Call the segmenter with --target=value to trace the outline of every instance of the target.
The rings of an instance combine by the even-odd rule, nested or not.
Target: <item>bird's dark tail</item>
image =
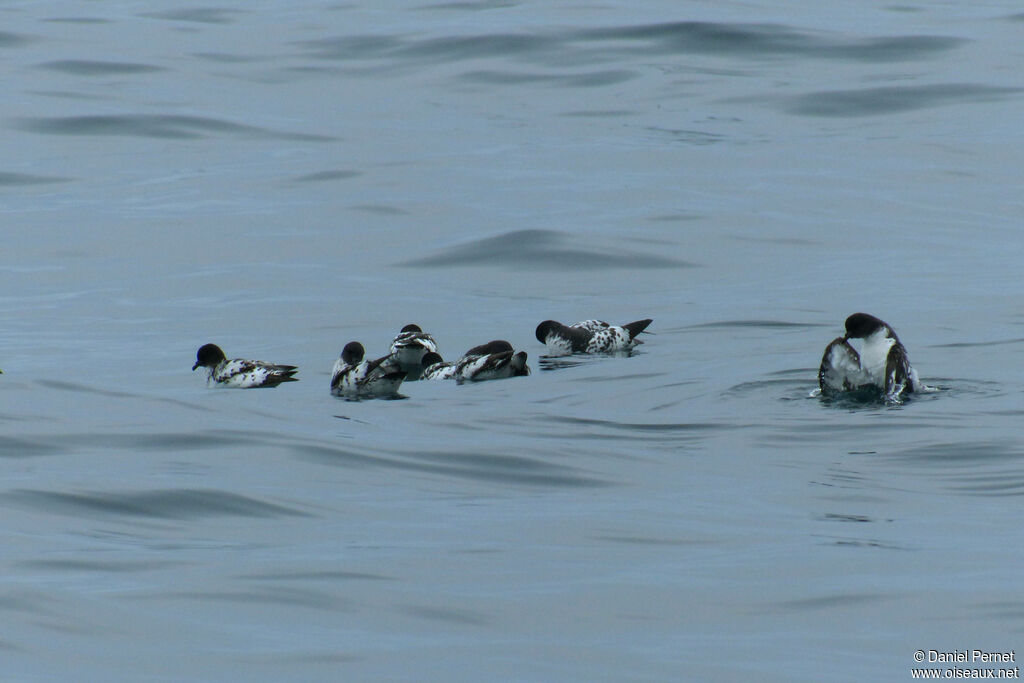
[[[628,331],[631,339],[635,338],[639,333],[644,332],[647,327],[652,323],[652,319],[645,319],[622,325],[622,327]]]

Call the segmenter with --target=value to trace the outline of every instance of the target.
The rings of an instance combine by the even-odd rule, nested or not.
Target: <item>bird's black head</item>
[[[563,326],[556,321],[550,320],[546,320],[539,324],[536,330],[535,335],[538,341],[547,344],[547,336],[553,331]]]
[[[865,338],[876,332],[879,328],[885,328],[889,327],[885,322],[871,315],[864,313],[856,313],[849,316],[845,321],[846,339],[857,338]]]
[[[209,343],[200,347],[197,352],[197,359],[192,369],[193,371],[199,367],[215,367],[217,364],[226,359],[224,352],[215,344]]]
[[[513,351],[513,346],[508,341],[502,340],[493,340],[488,343],[476,346],[468,350],[464,355],[467,356],[479,356],[486,355],[508,351]]]
[[[434,364],[443,362],[443,358],[440,354],[433,352],[427,352],[423,357],[421,361],[422,368],[426,368]]]
[[[423,331],[418,325],[414,324],[407,324],[401,329],[401,333],[414,332],[418,333]]]
[[[349,365],[355,365],[361,362],[365,353],[364,347],[358,341],[353,341],[346,344],[341,354],[342,361]]]

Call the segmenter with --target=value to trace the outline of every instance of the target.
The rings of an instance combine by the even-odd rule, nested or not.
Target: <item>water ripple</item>
[[[301,133],[280,132],[208,117],[181,115],[128,114],[124,115],[91,115],[56,117],[32,117],[17,119],[15,126],[19,129],[38,133],[58,135],[100,135],[182,139],[196,139],[214,135],[237,135],[246,137],[308,141],[332,141],[334,137]]]
[[[308,513],[221,490],[191,489],[171,489],[142,492],[111,492],[67,493],[29,489],[17,489],[5,495],[7,499],[49,512],[73,515],[92,514],[185,520],[211,517],[234,516],[258,518],[291,517],[311,517]]]
[[[781,601],[776,604],[785,610],[796,610],[800,611],[813,610],[817,611],[824,610],[833,610],[838,607],[853,605],[860,605],[871,602],[890,600],[891,596],[875,593],[833,593],[833,594],[790,600]]]
[[[561,423],[579,425],[604,427],[609,429],[646,432],[646,431],[661,432],[682,432],[705,431],[727,429],[735,429],[737,425],[733,424],[705,423],[651,423],[619,422],[610,420],[569,416],[547,416],[538,419]]]
[[[871,523],[877,521],[869,517],[864,515],[840,513],[827,513],[818,518],[822,521],[850,523]]]
[[[1017,443],[997,441],[967,441],[924,445],[885,454],[887,461],[900,463],[905,468],[912,467],[916,474],[927,474],[944,483],[948,490],[958,493],[991,496],[1024,496],[1024,451]]]
[[[407,605],[400,608],[404,613],[427,620],[466,625],[485,625],[489,621],[480,614],[466,610],[460,610],[449,607],[443,607],[412,605]]]
[[[455,11],[459,12],[468,11],[476,11],[498,9],[505,9],[515,7],[521,3],[497,0],[482,0],[478,1],[469,1],[440,3],[425,5],[415,8],[416,10],[447,11]]]
[[[1000,442],[957,442],[924,445],[903,450],[887,455],[889,459],[898,461],[935,464],[973,469],[985,463],[1012,461],[1020,461],[1024,452],[1015,444]]]
[[[86,572],[109,573],[148,571],[153,570],[162,570],[174,565],[185,565],[184,561],[175,563],[163,561],[99,561],[64,559],[52,559],[48,560],[26,560],[15,563],[18,566],[33,569],[64,572]]]
[[[486,266],[521,269],[556,270],[629,268],[679,268],[693,265],[670,257],[626,251],[620,248],[583,248],[575,245],[570,236],[557,231],[536,229],[514,231],[464,244],[435,255],[409,260],[398,265],[417,267]]]
[[[542,460],[519,455],[447,451],[419,451],[411,453],[389,451],[387,455],[368,455],[326,446],[311,444],[292,445],[293,452],[321,463],[339,466],[358,465],[389,468],[498,483],[563,487],[586,487],[603,486],[608,484],[588,475],[579,474],[572,468],[551,464]]]
[[[340,580],[378,580],[387,581],[394,580],[393,577],[381,574],[334,570],[321,570],[315,571],[269,572],[239,575],[239,579],[261,581],[274,581],[291,580],[303,582],[313,580],[322,580],[332,582]]]
[[[81,24],[85,25],[92,24],[109,24],[114,22],[109,19],[97,17],[72,16],[70,17],[55,17],[43,19],[42,21],[52,23],[62,23]]]
[[[61,452],[61,449],[53,445],[40,440],[28,440],[14,437],[0,436],[0,457],[9,458],[17,458],[52,455]]]
[[[784,110],[793,114],[823,117],[851,117],[880,115],[968,102],[983,102],[999,100],[1020,93],[1023,89],[1012,87],[1000,87],[967,83],[954,83],[911,86],[889,86],[849,90],[827,91],[803,94],[785,100]]]
[[[334,611],[342,609],[350,609],[352,605],[350,601],[339,598],[324,591],[278,586],[269,586],[261,589],[244,591],[240,590],[177,592],[167,592],[152,596],[153,599],[163,600],[170,597],[197,600],[205,603],[213,601],[246,604],[259,604],[282,605]]]
[[[211,8],[189,8],[146,13],[139,15],[145,17],[163,19],[174,21],[214,24],[227,24],[233,21],[232,15],[243,13],[241,10],[234,9],[210,7]]]
[[[543,74],[488,70],[477,70],[464,73],[459,77],[463,80],[491,85],[512,85],[528,83],[545,83],[557,87],[596,87],[621,83],[636,77],[638,73],[626,70],[616,69],[577,74]]]
[[[163,71],[162,67],[139,63],[84,60],[75,59],[73,60],[58,60],[39,64],[37,67],[75,75],[91,76],[122,75]]]
[[[843,39],[814,35],[807,31],[799,31],[784,25],[698,22],[691,21],[610,28],[583,31],[578,35],[583,39],[642,43],[643,52],[662,54],[685,53],[708,53],[716,55],[776,55],[799,56],[872,62],[893,62],[919,59],[950,50],[965,42],[963,39],[940,36],[902,36],[854,39]]]
[[[740,320],[718,321],[696,324],[687,326],[681,329],[720,328],[728,329],[735,328],[785,329],[788,328],[814,328],[825,326],[819,323],[812,323],[796,322],[773,320],[761,320],[752,319],[748,320]]]
[[[542,415],[534,418],[532,422],[535,426],[546,423],[557,427],[554,433],[537,432],[536,436],[553,436],[557,438],[564,438],[569,434],[575,439],[595,440],[606,443],[613,441],[638,442],[642,441],[661,446],[677,447],[681,444],[694,444],[704,441],[711,432],[727,431],[741,428],[745,425],[734,423],[724,424],[705,422],[683,423],[672,422],[660,423],[619,422],[613,420],[559,415]]]
[[[390,57],[404,62],[410,60],[418,64],[428,59],[435,62],[457,61],[485,57],[512,57],[516,55],[549,51],[560,45],[560,38],[537,35],[505,33],[470,36],[455,36],[414,40],[392,36],[374,35],[352,36],[314,40],[303,43],[317,58],[335,60],[363,60]]]
[[[882,549],[908,551],[913,549],[909,547],[876,539],[867,539],[844,537],[831,537],[826,537],[831,545],[843,547],[852,547]]]
[[[27,174],[0,172],[0,186],[15,186],[45,184],[67,182],[71,179],[60,177],[39,176]]]
[[[635,536],[611,535],[597,535],[592,537],[597,540],[618,544],[655,547],[689,546],[702,545],[708,545],[713,543],[712,541],[691,539],[658,538]]]
[[[0,457],[13,458],[47,456],[89,448],[143,451],[186,451],[233,446],[247,446],[264,444],[273,441],[276,435],[251,432],[223,432],[177,432],[132,434],[112,433],[72,433],[55,436],[10,437],[0,435]]]
[[[358,171],[344,170],[332,170],[310,173],[293,179],[297,182],[320,182],[327,181],[348,179],[360,176],[362,173]]]
[[[4,31],[0,31],[0,48],[17,47],[28,43],[33,42],[33,38],[23,35]]]
[[[1012,338],[1012,339],[972,342],[958,342],[930,345],[931,348],[961,348],[988,347],[1000,345],[1014,345],[1024,343],[1024,338]]]
[[[708,54],[721,57],[787,56],[883,63],[925,59],[951,50],[965,43],[964,39],[946,36],[917,35],[847,38],[774,24],[722,23],[689,21],[540,33],[496,33],[425,38],[373,35],[345,36],[302,42],[315,58],[331,60],[392,60],[395,65],[454,62],[485,58],[520,59],[533,62],[544,61],[553,65],[576,65],[585,55],[589,64],[619,61],[622,54],[651,55]]]

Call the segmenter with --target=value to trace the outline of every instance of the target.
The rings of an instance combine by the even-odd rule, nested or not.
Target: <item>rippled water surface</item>
[[[1,131],[0,499],[6,527],[0,588],[2,678],[13,680],[527,680],[859,681],[908,679],[915,650],[1019,650],[1024,629],[1020,503],[1024,485],[1021,271],[1022,14],[1015,2],[881,3],[287,3],[271,0],[241,4],[5,2],[0,51],[7,69]],[[528,351],[532,376],[482,384],[407,382],[402,400],[347,402],[328,395],[329,370],[345,342],[359,339],[375,357],[408,321],[433,332],[447,358],[495,337]],[[923,380],[940,390],[892,406],[812,397],[821,351],[858,309],[894,324]],[[532,331],[541,319],[655,320],[634,357],[547,360]],[[232,355],[300,365],[299,382],[264,391],[216,390],[190,369],[198,345],[213,341]]]

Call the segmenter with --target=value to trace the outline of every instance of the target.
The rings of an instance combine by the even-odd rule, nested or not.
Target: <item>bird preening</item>
[[[829,343],[824,352],[818,371],[819,387],[823,395],[868,391],[876,392],[888,400],[898,400],[905,395],[924,390],[916,372],[910,364],[907,351],[891,326],[873,315],[862,313],[854,313],[845,320],[845,334]],[[861,349],[859,353],[850,343],[850,339],[861,340]]]
[[[590,319],[567,326],[554,320],[546,320],[539,324],[535,332],[536,339],[547,346],[549,356],[561,356],[573,354],[628,354],[643,341],[635,338],[651,324],[651,319],[640,320],[622,325],[611,325],[607,322]]]

